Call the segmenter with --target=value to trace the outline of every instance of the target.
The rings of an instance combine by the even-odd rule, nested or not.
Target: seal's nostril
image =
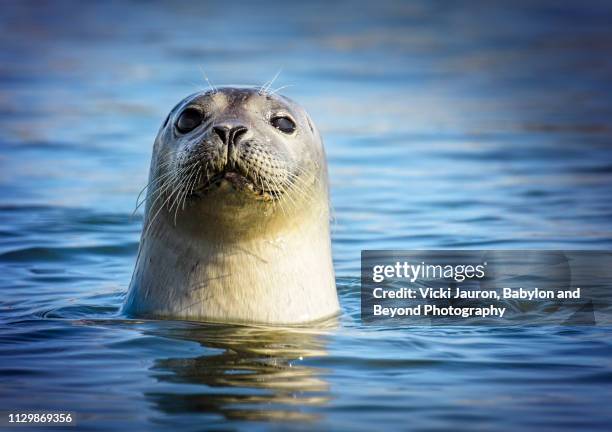
[[[234,144],[237,139],[242,135],[247,132],[248,129],[245,127],[240,125],[240,126],[231,127],[227,126],[214,126],[213,131],[221,138],[222,142],[226,145]]]
[[[213,131],[219,136],[224,144],[228,144],[228,140],[230,132],[229,128],[225,126],[215,126],[214,128],[213,126]]]
[[[232,144],[236,143],[236,142],[239,137],[247,132],[247,128],[243,126],[238,126],[231,129],[230,134],[230,140]]]

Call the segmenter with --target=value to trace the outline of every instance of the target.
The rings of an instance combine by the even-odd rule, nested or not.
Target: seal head
[[[290,99],[251,88],[226,87],[213,91],[197,93],[184,99],[171,111],[159,132],[154,146],[146,198],[145,221],[137,262],[124,311],[134,314],[217,321],[287,323],[310,321],[332,315],[338,310],[330,248],[327,173],[324,149],[318,132],[305,110]]]

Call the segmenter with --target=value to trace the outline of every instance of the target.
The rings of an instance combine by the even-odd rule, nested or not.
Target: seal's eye
[[[271,123],[277,129],[284,133],[289,134],[295,131],[296,125],[293,120],[288,117],[284,116],[279,116],[272,118]]]
[[[191,131],[202,123],[202,113],[198,109],[192,108],[186,108],[180,115],[176,123],[176,128],[182,133],[186,133]]]

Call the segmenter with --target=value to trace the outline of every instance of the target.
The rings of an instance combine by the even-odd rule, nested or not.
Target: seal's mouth
[[[280,198],[282,192],[271,187],[266,184],[265,180],[257,180],[248,176],[244,175],[236,170],[227,168],[222,171],[205,179],[199,187],[195,189],[193,194],[197,196],[203,196],[214,190],[219,188],[225,183],[229,184],[234,190],[241,191],[248,191],[254,194],[257,199],[268,201]]]

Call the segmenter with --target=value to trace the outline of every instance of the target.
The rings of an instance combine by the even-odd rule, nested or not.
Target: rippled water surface
[[[610,249],[612,245],[612,8],[608,2],[589,2],[589,8],[557,2],[475,2],[269,3],[130,3],[9,2],[0,10],[0,403],[1,409],[75,411],[82,430],[232,429],[374,430],[389,426],[419,430],[532,429],[609,429],[611,423],[612,341],[607,327],[529,327],[523,328],[363,326],[359,317],[359,258],[361,249]],[[168,110],[185,95],[206,86],[201,69],[217,84],[262,84],[283,68],[275,86],[292,85],[280,91],[303,104],[319,126],[327,145],[334,211],[333,248],[343,316],[321,328],[271,329],[183,322],[130,320],[119,313],[137,253],[142,214],[130,217],[137,194],[146,182],[152,141]]]

